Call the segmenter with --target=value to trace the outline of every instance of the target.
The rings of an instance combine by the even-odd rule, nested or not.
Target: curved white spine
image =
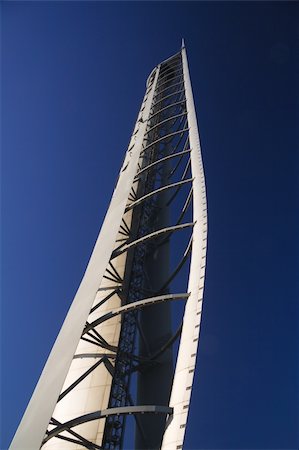
[[[58,398],[61,392],[90,310],[95,299],[105,271],[114,248],[122,218],[123,217],[134,178],[138,169],[138,164],[147,124],[146,119],[149,114],[159,73],[159,65],[151,88],[145,95],[142,108],[137,119],[135,127],[113,196],[98,238],[85,273],[75,297],[41,375],[30,401],[10,446],[10,450],[39,450]]]
[[[182,333],[169,406],[173,408],[173,416],[171,416],[163,438],[161,450],[173,450],[183,448],[183,443],[193,381],[198,343],[201,317],[205,269],[207,234],[207,213],[205,183],[201,154],[200,143],[193,97],[185,48],[183,46],[182,51],[183,68],[186,100],[188,114],[189,136],[191,151],[191,166],[193,181],[193,219],[195,223],[193,233],[192,251],[188,289],[190,295],[187,301],[184,314]]]

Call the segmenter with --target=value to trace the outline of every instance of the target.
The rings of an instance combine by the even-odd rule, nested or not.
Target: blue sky
[[[209,223],[207,276],[199,355],[185,444],[186,449],[298,449],[298,215],[295,211],[298,197],[298,137],[296,133],[298,98],[296,55],[298,51],[298,4],[291,2],[239,3],[163,2],[1,2],[2,74],[2,336],[1,374],[2,378],[2,448],[6,449],[21,417],[82,276],[110,199],[144,92],[146,78],[155,65],[178,50],[183,36],[186,43],[200,131],[207,186]]]

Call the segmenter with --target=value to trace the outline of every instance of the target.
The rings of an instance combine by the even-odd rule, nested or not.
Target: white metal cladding
[[[191,161],[193,180],[193,204],[194,224],[192,251],[188,289],[190,295],[186,304],[181,338],[170,401],[170,405],[173,409],[173,415],[164,434],[162,446],[162,450],[171,450],[183,448],[183,443],[185,432],[192,388],[199,336],[201,318],[206,260],[207,236],[207,207],[205,182],[198,129],[187,59],[185,47],[183,47],[182,52],[185,89],[188,115],[189,135],[191,151]]]
[[[182,448],[190,400],[198,341],[202,306],[207,240],[207,214],[205,184],[196,118],[185,48],[153,69],[147,81],[147,89],[111,202],[88,266],[75,298],[11,445],[11,450],[52,450],[101,449],[117,450],[122,449],[126,414],[133,414],[136,422],[136,444],[137,449],[159,448],[170,450]],[[170,307],[174,299],[186,302],[182,323],[174,333],[170,328]],[[172,369],[172,344],[181,336],[175,369]],[[137,395],[131,396],[130,379],[133,372],[138,373]],[[188,276],[183,279],[179,274],[183,265],[190,263]],[[174,237],[184,235],[176,244]],[[157,391],[157,385],[163,386],[163,392]],[[169,247],[173,261],[169,264]]]
[[[122,219],[132,187],[134,177],[138,169],[138,163],[146,129],[146,121],[140,120],[149,114],[159,70],[156,70],[152,85],[148,83],[147,89],[128,149],[111,202],[84,276],[52,350],[11,444],[10,450],[38,450],[40,447],[57,401],[62,389],[89,313],[98,291],[116,241]]]

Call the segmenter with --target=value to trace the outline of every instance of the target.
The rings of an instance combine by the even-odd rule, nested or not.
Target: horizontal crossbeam
[[[155,238],[165,233],[171,233],[174,231],[181,230],[188,227],[193,227],[195,223],[196,222],[188,222],[190,223],[186,223],[178,225],[167,227],[157,230],[131,242],[131,243],[124,245],[120,248],[112,253],[111,258],[112,259],[127,251],[137,245],[153,238]]]
[[[165,139],[166,139],[173,136],[184,132],[189,130],[189,128],[185,128],[178,130],[167,135],[163,136],[149,144],[142,150],[141,155],[149,148],[158,143],[159,143]]]
[[[164,414],[169,415],[173,413],[173,408],[166,406],[146,405],[141,406],[129,406],[114,408],[108,408],[108,409],[87,414],[77,417],[65,423],[58,426],[49,432],[49,434],[43,439],[42,446],[51,439],[57,436],[61,433],[82,424],[90,422],[99,419],[107,418],[108,416],[115,415],[140,414],[148,413],[155,414]]]
[[[167,71],[165,71],[159,79],[159,83],[161,83],[161,84],[157,84],[157,89],[162,83],[160,82],[163,80],[168,76],[171,74],[171,70],[170,69]],[[171,75],[179,74],[177,73],[183,74],[183,71],[181,67],[177,68],[179,69],[174,70],[173,74]]]
[[[150,115],[148,120],[150,120],[157,115],[172,107],[177,106],[181,104],[187,103],[185,99],[168,105],[155,112],[154,114]]]
[[[160,84],[157,86],[156,90],[157,92],[159,88],[164,85],[170,82],[170,80],[169,80],[165,81],[166,82]],[[172,78],[171,81],[171,82],[173,81],[177,78],[183,78],[183,74],[179,74],[181,75],[178,75]]]
[[[83,331],[83,335],[100,324],[120,314],[154,304],[160,303],[166,301],[170,301],[182,299],[187,299],[190,295],[187,293],[181,293],[177,294],[167,294],[148,298],[133,302],[118,308],[117,308],[102,316],[87,325]]]
[[[154,103],[153,106],[157,106],[160,103],[175,95],[185,92],[185,89],[184,89],[177,91],[166,96]]]
[[[94,358],[102,358],[104,357],[114,359],[116,358],[116,356],[115,354],[103,353],[82,353],[74,355],[73,359],[77,359]]]
[[[156,92],[155,96],[154,94],[154,98],[155,98],[159,95],[167,90],[172,88],[178,86],[182,85],[184,81],[183,82],[183,78],[181,81],[177,83],[171,84],[160,91]],[[163,83],[166,84],[168,83]]]
[[[157,160],[154,162],[146,166],[139,171],[137,172],[136,177],[137,177],[146,171],[150,169],[156,165],[162,163],[167,160],[180,156],[182,156],[185,154],[190,153],[191,149],[187,149],[180,152],[173,153]]]
[[[162,80],[166,75],[167,74],[169,75],[174,73],[182,69],[181,61],[179,59],[176,61],[172,62],[172,63],[161,68],[159,75],[158,81],[157,85],[159,85],[160,80]]]
[[[156,128],[174,119],[176,119],[183,116],[187,115],[187,111],[184,111],[184,112],[170,117],[156,124],[148,130],[147,130],[145,134],[147,134],[149,133]]]
[[[138,205],[150,197],[169,189],[188,183],[190,183],[195,179],[193,178],[188,178],[190,179],[181,180],[177,182],[173,183],[170,184],[157,189],[141,197],[137,200],[133,202],[128,206],[127,207],[125,211],[126,212]]]

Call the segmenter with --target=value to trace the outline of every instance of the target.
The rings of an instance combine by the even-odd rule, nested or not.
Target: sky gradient
[[[298,449],[298,174],[298,83],[298,4],[290,2],[240,3],[166,2],[2,2],[1,7],[1,68],[2,224],[2,275],[1,354],[2,412],[1,450],[6,449],[16,429],[83,274],[107,208],[144,93],[146,78],[156,64],[179,50],[181,38],[185,37],[200,132],[207,187],[209,228],[206,283],[201,334],[192,401],[185,442],[185,449],[278,449],[283,450]]]

